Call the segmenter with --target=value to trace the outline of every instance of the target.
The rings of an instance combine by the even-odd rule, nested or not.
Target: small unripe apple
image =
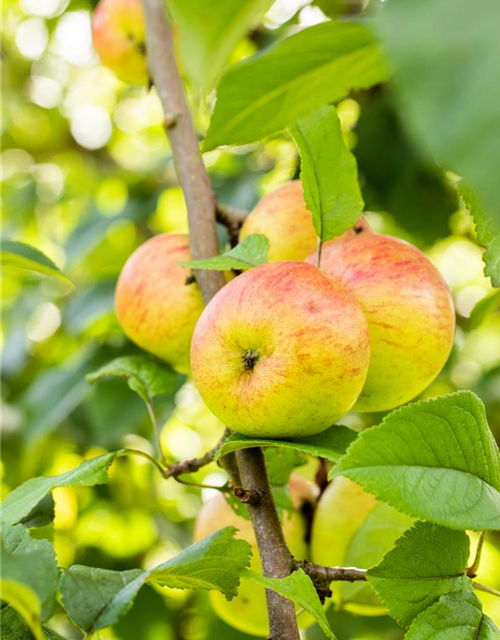
[[[103,64],[113,70],[119,78],[127,82],[143,85],[147,84],[148,77],[146,57],[146,43],[145,24],[141,0],[100,0],[95,9],[92,20],[92,29],[94,46]]]
[[[129,257],[118,279],[115,296],[115,306],[118,319],[126,335],[139,346],[167,362],[175,369],[183,373],[190,373],[190,348],[192,335],[197,321],[203,310],[204,304],[198,285],[192,279],[190,270],[178,265],[176,261],[187,261],[191,259],[189,237],[185,234],[162,234],[150,239],[143,244]]]
[[[228,624],[243,632],[260,636],[268,636],[268,622],[265,595],[264,590],[251,582],[242,580],[239,587],[238,596],[228,602],[220,592],[210,591],[210,601],[215,612]],[[236,514],[226,501],[221,493],[205,503],[197,516],[194,533],[195,542],[226,526],[233,526],[239,529],[238,537],[251,543],[253,554],[251,569],[257,572],[262,572],[256,541],[250,521]],[[315,503],[318,488],[297,474],[292,474],[290,481],[290,493],[296,510],[292,512],[285,512],[283,523],[283,531],[291,553],[298,560],[308,558],[307,532],[309,527],[301,509],[305,502]],[[299,626],[311,625],[313,621],[307,614],[299,616]]]
[[[317,245],[317,237],[312,221],[312,214],[307,209],[304,201],[301,180],[295,180],[283,185],[263,198],[259,202],[247,217],[240,231],[240,241],[247,236],[256,233],[265,235],[270,241],[269,261],[286,260],[305,260]]]
[[[374,496],[365,492],[359,485],[344,477],[337,477],[330,483],[320,498],[314,515],[311,539],[311,557],[314,562],[328,566],[358,566],[358,568],[370,568],[376,565],[387,551],[393,547],[395,541],[412,523],[412,519],[389,506],[376,500]],[[358,582],[351,584],[336,582],[331,585],[333,602],[359,614],[368,615],[380,615],[387,612],[370,586],[365,582]]]
[[[333,241],[323,246],[321,268],[328,274],[342,282],[354,295],[359,302],[368,321],[371,340],[371,359],[365,386],[354,407],[358,411],[386,411],[410,401],[423,391],[437,376],[448,359],[453,343],[455,327],[455,316],[453,304],[447,285],[437,269],[423,253],[405,241],[385,235],[362,234],[346,242]],[[313,264],[315,258],[313,254],[307,261]]]
[[[316,434],[327,428],[348,412],[356,401],[365,381],[370,356],[370,343],[366,319],[354,296],[340,283],[314,267],[303,262],[288,261],[268,263],[252,269],[234,279],[211,300],[198,321],[193,337],[191,349],[191,366],[195,383],[208,408],[229,427],[249,436],[275,438],[298,437]]]

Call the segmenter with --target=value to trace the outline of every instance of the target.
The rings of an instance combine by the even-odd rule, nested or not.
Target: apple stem
[[[176,173],[186,201],[190,234],[192,260],[208,258],[218,254],[219,250],[216,225],[216,201],[207,172],[200,154],[198,140],[187,104],[184,88],[175,57],[172,28],[166,14],[164,0],[143,0],[146,30],[148,66],[165,114],[175,114],[175,125],[165,127],[172,151]],[[261,492],[262,498],[258,505],[247,504],[256,539],[264,575],[268,577],[285,578],[292,572],[292,558],[284,537],[273,496],[262,449],[252,448],[236,452],[236,468],[232,475],[238,476],[242,486]],[[293,603],[270,589],[265,591],[269,621],[269,636],[276,640],[300,640]],[[211,270],[196,270],[195,275],[205,302],[209,301],[225,284],[223,273]]]

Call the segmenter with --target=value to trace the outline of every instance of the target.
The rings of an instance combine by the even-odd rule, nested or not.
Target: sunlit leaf
[[[228,271],[232,269],[239,270],[246,270],[268,262],[269,241],[266,236],[259,234],[251,234],[243,239],[238,245],[226,253],[221,255],[206,259],[178,262],[181,266],[193,269],[206,269],[224,271]]]
[[[370,30],[364,25],[345,22],[326,22],[306,29],[282,41],[265,51],[245,60],[229,69],[222,77],[218,85],[217,100],[203,149],[207,151],[221,145],[242,144],[255,141],[293,124],[311,111],[321,106],[341,99],[353,89],[367,88],[386,79],[388,75],[388,68]]]
[[[345,455],[331,472],[331,476],[344,475],[358,483],[375,496],[410,515],[455,528],[477,530],[500,529],[500,452],[487,423],[484,406],[476,395],[468,391],[461,391],[448,395],[412,403],[390,413],[380,424],[361,433]]]
[[[341,234],[354,225],[364,207],[358,182],[356,160],[345,144],[336,110],[330,106],[325,106],[300,120],[289,130],[301,154],[301,179],[304,190],[304,197],[307,207],[312,213],[314,226],[318,236],[325,242]]]
[[[67,279],[67,278],[55,264],[52,260],[39,250],[25,243],[3,239],[0,241],[1,259],[1,263],[3,267],[13,267],[37,274],[56,276]]]

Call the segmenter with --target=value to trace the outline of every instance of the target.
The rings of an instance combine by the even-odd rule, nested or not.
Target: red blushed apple
[[[166,361],[175,369],[183,373],[190,373],[189,358],[191,339],[196,323],[204,308],[203,300],[197,284],[192,281],[190,270],[178,265],[177,261],[187,261],[191,259],[189,237],[184,234],[163,234],[150,239],[142,245],[130,256],[121,273],[116,288],[115,303],[118,319],[126,335],[139,346]]]
[[[210,601],[214,610],[225,622],[239,630],[249,634],[267,637],[269,630],[264,589],[246,580],[241,580],[238,596],[228,602],[221,593],[214,591],[210,592]],[[194,540],[198,541],[220,529],[227,526],[237,527],[239,531],[237,537],[245,540],[251,544],[253,553],[251,568],[253,571],[262,572],[255,536],[250,521],[236,514],[220,493],[204,504],[197,517],[195,525]],[[295,508],[293,512],[285,512],[283,519],[283,532],[292,555],[299,560],[308,558],[308,544],[306,540],[308,529],[308,524],[302,512],[302,508],[306,502],[313,504],[317,497],[317,487],[297,474],[292,474],[289,485],[291,497]],[[299,627],[310,626],[314,621],[308,614],[301,613],[298,617]]]
[[[269,263],[249,270],[232,281],[213,298],[201,316],[194,333],[191,350],[191,364],[194,380],[203,399],[211,411],[229,427],[249,436],[286,438],[313,435],[332,425],[353,407],[363,387],[369,363],[370,343],[366,319],[354,296],[339,282],[306,263],[289,261]]]
[[[103,64],[113,70],[119,78],[127,82],[143,85],[147,84],[148,78],[145,44],[145,24],[141,0],[100,0],[94,12],[92,22],[92,31],[95,48]]]
[[[357,298],[368,321],[371,340],[371,359],[366,383],[354,409],[360,411],[382,411],[391,409],[410,401],[423,391],[437,376],[448,359],[453,343],[455,327],[455,315],[452,300],[446,284],[439,272],[425,255],[407,242],[390,236],[363,234],[347,242],[332,241],[323,246],[321,265],[322,270],[341,281]],[[307,262],[314,263],[315,256],[311,255]]]

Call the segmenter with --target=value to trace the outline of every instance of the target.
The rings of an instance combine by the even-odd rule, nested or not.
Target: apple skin
[[[183,373],[190,373],[190,348],[192,335],[197,321],[205,306],[197,283],[186,284],[186,280],[191,274],[190,270],[177,264],[177,261],[186,261],[191,259],[188,234],[162,234],[150,239],[140,246],[128,259],[119,277],[115,294],[115,306],[118,319],[126,335],[139,346],[167,362],[175,369]]]
[[[227,284],[209,303],[200,318],[194,332],[191,349],[191,365],[194,381],[207,407],[229,427],[248,436],[267,438],[302,437],[319,433],[345,415],[357,400],[365,381],[370,355],[370,343],[366,320],[358,303],[343,285],[314,267],[303,262],[288,261],[268,263],[251,269]]]
[[[100,0],[95,9],[92,20],[92,29],[94,46],[103,64],[113,70],[120,79],[134,84],[143,85],[148,84],[148,77],[145,47],[146,40],[144,15],[141,0]]]
[[[210,591],[210,602],[217,615],[231,626],[245,633],[266,637],[269,632],[265,593],[261,587],[242,579],[237,596],[228,602],[220,592]],[[239,531],[237,537],[245,540],[251,544],[253,553],[251,570],[261,573],[262,571],[255,538],[250,521],[236,514],[220,492],[204,504],[197,517],[194,533],[194,540],[198,541],[224,527],[229,526],[237,527]],[[299,508],[305,502],[315,503],[318,492],[316,486],[296,474],[292,474],[290,481],[290,493],[296,510],[292,513],[286,512],[284,517],[283,530],[292,555],[298,559],[305,559],[308,554],[308,545],[306,541],[307,523]],[[301,614],[298,618],[299,626],[309,626],[315,621],[307,614]]]
[[[269,261],[294,260],[304,261],[317,246],[317,236],[312,221],[312,214],[307,209],[304,201],[301,180],[295,180],[281,186],[277,189],[260,200],[244,221],[240,233],[240,241],[249,235],[257,233],[265,235],[270,241]]]
[[[358,300],[368,321],[371,340],[371,358],[366,384],[353,409],[361,412],[390,410],[411,400],[424,391],[440,372],[449,357],[453,344],[455,328],[455,313],[450,293],[444,279],[426,256],[406,241],[385,235],[362,234],[346,242],[333,241],[325,244],[322,252],[321,269],[344,284]],[[306,262],[313,264],[316,257],[312,254]]]
[[[314,515],[311,538],[311,557],[313,562],[327,566],[345,566],[353,563],[349,553],[355,544],[358,532],[368,519],[378,510],[376,528],[370,532],[370,543],[364,556],[368,564],[362,564],[360,568],[369,568],[379,563],[385,553],[393,547],[396,540],[412,524],[413,519],[380,502],[373,496],[365,491],[357,484],[345,477],[338,477],[331,482],[321,496]],[[366,583],[357,583],[356,593],[346,594],[346,585],[339,582],[330,585],[333,593],[332,601],[355,613],[362,615],[383,615],[387,611],[371,587]]]

